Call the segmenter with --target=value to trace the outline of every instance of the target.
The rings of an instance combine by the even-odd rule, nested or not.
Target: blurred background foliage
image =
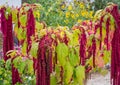
[[[110,2],[117,3],[119,6],[120,4],[120,0],[22,0],[22,3],[37,3],[41,4],[42,9],[40,11],[39,16],[40,14],[40,19],[37,20],[42,21],[44,21],[48,26],[52,26],[55,27],[60,25],[61,26],[68,26],[70,28],[75,24],[78,22],[81,22],[83,20],[88,20],[92,19],[94,12],[105,7],[109,1]]]
[[[78,22],[82,21],[83,20],[91,19],[93,16],[93,11],[90,10],[90,6],[89,5],[79,1],[75,0],[70,2],[71,1],[59,0],[38,0],[40,1],[34,0],[27,0],[24,2],[31,3],[37,3],[41,4],[42,9],[40,11],[40,19],[38,20],[43,21],[49,26],[51,26],[55,27],[60,25],[61,26],[68,26],[70,28],[75,24]]]
[[[105,6],[106,8],[107,3],[112,2],[116,4],[118,4],[118,5],[120,9],[120,0],[94,0],[94,1],[91,5],[93,8],[93,10],[98,11],[96,10],[103,9]]]

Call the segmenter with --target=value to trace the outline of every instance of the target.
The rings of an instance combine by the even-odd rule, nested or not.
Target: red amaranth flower
[[[110,18],[108,18],[106,22],[106,42],[107,50],[110,50],[109,39],[109,32],[110,28],[109,30],[110,22]]]
[[[85,31],[83,31],[82,35],[81,33],[81,38],[79,38],[80,50],[79,49],[80,53],[80,57],[81,63],[80,61],[81,65],[85,65],[86,52],[86,45],[87,41]]]
[[[50,73],[52,73],[52,51],[51,46],[53,41],[52,38],[51,38],[47,35],[46,35],[42,37],[39,42],[38,53],[37,57],[37,61],[36,76],[36,85],[50,85]],[[48,55],[45,53],[48,52]]]
[[[6,56],[6,53],[9,51],[14,49],[13,35],[12,30],[13,30],[12,27],[13,29],[12,22],[12,14],[8,14],[8,19],[6,19],[5,14],[5,10],[6,12],[5,8],[2,8],[0,12],[1,12],[1,27],[3,28],[1,28],[3,36],[3,52],[4,60],[6,61],[11,57]],[[22,82],[21,81],[18,71],[13,65],[12,63],[12,85],[14,85],[18,82]]]
[[[111,84],[114,85],[120,85],[120,36],[119,38],[120,34],[120,17],[119,10],[117,5],[115,5],[113,6],[111,11],[109,11],[114,18],[115,20],[115,30],[112,41],[112,47],[111,62]]]
[[[35,33],[35,20],[32,9],[29,9],[27,15],[27,53],[30,51],[32,42],[31,39],[31,35],[32,37]]]
[[[95,60],[96,48],[96,43],[95,36],[92,40],[92,46],[93,58],[93,67],[95,67]]]
[[[101,50],[102,46],[102,24],[104,16],[102,16],[100,20],[100,26],[99,24],[100,28],[100,45],[99,49]]]

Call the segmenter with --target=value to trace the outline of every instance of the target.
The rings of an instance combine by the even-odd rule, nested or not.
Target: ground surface
[[[88,79],[87,84],[88,85],[110,85],[110,73],[109,71],[107,75],[103,76],[97,73],[91,74],[91,79]]]

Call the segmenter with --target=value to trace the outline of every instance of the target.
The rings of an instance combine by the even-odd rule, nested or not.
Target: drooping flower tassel
[[[28,54],[31,48],[32,40],[31,41],[31,36],[34,36],[35,34],[35,19],[33,14],[33,10],[31,9],[29,9],[27,15],[27,52]],[[37,63],[37,61],[34,57],[33,59],[33,63],[34,71],[35,71]],[[19,22],[18,23],[19,25]]]
[[[104,16],[102,16],[100,20],[100,25],[99,23],[100,29],[100,45],[99,49],[101,50],[102,46],[102,24]]]
[[[15,49],[14,48],[13,36],[12,29],[13,28],[12,25],[12,15],[11,13],[8,17],[7,24],[7,31],[8,37],[7,35],[8,42],[7,40],[8,44],[8,51],[11,50]],[[14,85],[18,82],[22,82],[19,75],[18,71],[14,66],[12,63],[12,85]]]
[[[64,34],[63,42],[67,45],[68,45],[68,39],[66,34]]]
[[[32,9],[29,9],[27,15],[27,53],[30,51],[32,42],[31,39],[31,35],[32,37],[35,33],[35,20]]]
[[[106,36],[105,41],[107,49],[108,50],[110,50],[109,39],[109,32],[110,28],[109,30],[110,22],[110,18],[108,18],[106,22]]]
[[[12,14],[8,14],[8,19],[6,19],[5,14],[5,8],[2,8],[1,11],[1,27],[3,28],[1,28],[3,35],[3,52],[4,60],[7,61],[10,57],[9,58],[6,54],[9,50],[13,50],[14,48],[13,36],[12,29],[13,31],[12,27],[13,29],[12,22]],[[21,81],[18,71],[14,66],[12,63],[12,85],[14,85],[18,82],[22,82]]]
[[[50,85],[50,73],[52,73],[52,49],[50,48],[52,43],[52,39],[47,35],[45,36],[44,36],[40,39],[39,44],[38,50],[37,61],[36,76],[36,85]],[[46,52],[48,52],[48,56],[47,53]]]
[[[16,85],[17,81],[18,82],[22,83],[22,79],[21,81],[18,71],[14,66],[12,63],[12,85]]]
[[[93,67],[95,67],[95,62],[96,50],[96,43],[95,36],[92,40],[92,46],[93,58]]]
[[[5,8],[1,8],[1,29],[3,37],[3,57],[5,61],[9,58],[6,56],[6,52],[8,51],[8,46],[7,48],[8,45],[7,38],[8,40],[7,35],[7,20],[5,16]]]
[[[112,41],[111,45],[112,43],[112,47],[111,62],[111,84],[114,85],[120,85],[120,36],[119,38],[120,34],[120,16],[119,12],[118,7],[117,5],[113,5],[112,10],[110,9],[109,11],[109,7],[106,11],[110,12],[113,17],[114,17],[115,21],[115,29]]]
[[[81,65],[85,65],[86,52],[86,43],[87,41],[85,31],[83,31],[82,35],[81,33],[81,38],[79,38],[80,50],[79,49],[80,53],[80,61]]]

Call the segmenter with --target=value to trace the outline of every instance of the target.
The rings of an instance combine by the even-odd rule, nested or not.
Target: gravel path
[[[110,72],[108,72],[108,74],[104,76],[101,75],[96,73],[92,74],[91,75],[91,79],[88,79],[87,84],[88,85],[110,85]]]

